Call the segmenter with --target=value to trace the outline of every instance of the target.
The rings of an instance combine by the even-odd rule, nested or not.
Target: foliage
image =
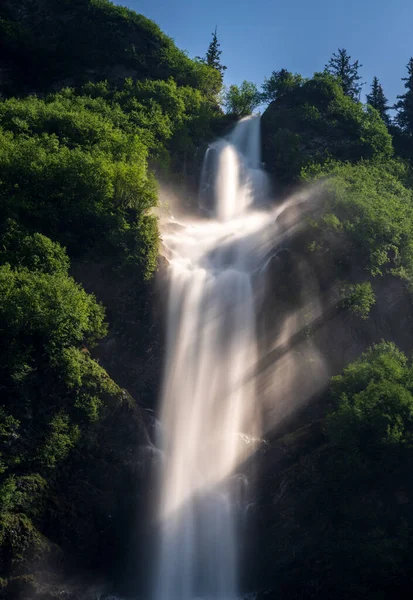
[[[347,451],[360,452],[362,456],[373,460],[379,456],[382,461],[392,461],[396,457],[391,454],[393,448],[412,448],[413,436],[413,417],[412,372],[403,353],[398,350],[394,344],[384,342],[371,348],[356,361],[345,368],[343,374],[332,379],[332,399],[337,408],[327,417],[326,429],[331,442],[335,445],[345,447]]]
[[[407,174],[406,168],[397,161],[384,163],[380,162],[362,162],[356,165],[336,163],[328,163],[323,166],[314,166],[306,170],[303,174],[304,181],[324,180],[326,199],[323,214],[331,214],[335,215],[334,228],[334,243],[337,247],[341,237],[343,250],[347,252],[347,239],[352,243],[352,254],[346,259],[361,265],[370,271],[373,276],[389,272],[411,279],[413,272],[413,214],[412,191],[403,184]],[[329,232],[327,225],[324,231],[328,245]]]
[[[79,438],[80,433],[78,425],[70,425],[69,416],[62,413],[57,413],[52,419],[49,424],[45,440],[38,453],[38,460],[41,467],[53,469],[67,457],[70,451],[76,444]]]
[[[140,254],[140,266],[145,277],[149,277],[155,269],[153,254],[157,252],[157,236],[152,236],[152,246],[148,246],[148,237],[138,238],[144,221],[148,219],[146,211],[156,203],[156,190],[153,178],[147,169],[148,147],[155,147],[154,135],[129,119],[117,104],[110,104],[101,98],[79,97],[67,90],[43,100],[33,97],[22,100],[11,99],[0,103],[0,166],[2,170],[2,182],[0,187],[1,225],[5,228],[8,219],[14,220],[24,229],[37,235],[42,234],[65,245],[71,255],[81,256],[93,250],[116,253],[123,262],[133,254]],[[27,239],[16,254],[14,260],[24,252],[30,252]],[[12,244],[10,248],[12,253],[17,243],[11,241],[9,232],[3,243]],[[43,238],[37,237],[29,243],[40,244]],[[128,246],[127,239],[133,240],[133,246]],[[143,249],[147,247],[147,263]]]
[[[390,342],[382,342],[369,349],[357,360],[346,367],[341,375],[333,378],[329,391],[330,411],[323,423],[324,436],[308,445],[305,454],[290,463],[277,478],[277,513],[282,513],[269,528],[268,539],[276,537],[272,550],[274,559],[271,563],[274,593],[261,598],[291,597],[347,600],[371,598],[393,599],[395,588],[404,598],[410,594],[412,560],[410,548],[413,541],[413,515],[411,504],[413,489],[410,474],[413,456],[413,394],[411,361]],[[285,536],[287,544],[279,540]]]
[[[148,78],[165,80],[172,76],[180,85],[189,85],[212,97],[218,92],[221,84],[220,74],[206,65],[192,60],[183,52],[177,48],[171,38],[165,35],[154,22],[124,7],[115,5],[108,0],[78,0],[74,3],[67,0],[44,0],[34,3],[29,0],[24,0],[17,5],[11,0],[5,0],[0,11],[3,27],[3,64],[10,70],[12,79],[8,87],[11,91],[44,90],[49,91],[57,85],[79,85],[91,81],[107,79],[116,84],[127,77],[143,80]]]
[[[100,356],[121,385],[134,385],[141,403],[155,396],[160,371],[149,281],[158,267],[159,225],[151,209],[157,205],[156,175],[179,178],[201,158],[200,150],[233,121],[219,109],[217,95],[223,85],[219,68],[191,59],[149,19],[105,0],[47,0],[14,2],[7,0],[0,6],[0,68],[2,72],[0,108],[0,364],[1,397],[0,416],[0,591],[8,597],[36,597],[36,574],[49,566],[41,562],[51,550],[47,538],[62,547],[66,558],[111,578],[130,544],[131,524],[142,501],[143,470],[138,471],[140,446],[147,445],[144,414],[129,394],[118,386],[91,354]],[[68,273],[79,279],[107,305],[109,337],[103,306]],[[219,58],[218,41],[212,49]]]
[[[367,319],[371,309],[375,302],[375,295],[370,281],[358,284],[348,284],[343,287],[341,291],[341,298],[340,303],[344,308],[348,308],[363,319]]]
[[[338,79],[345,95],[350,97],[353,100],[359,100],[362,86],[360,82],[362,78],[359,74],[359,70],[362,66],[358,60],[351,62],[351,56],[349,56],[346,49],[338,49],[338,53],[333,53],[332,57],[326,66],[326,71]]]
[[[19,228],[15,221],[7,220],[1,237],[2,241],[2,247],[0,250],[0,263],[9,263],[13,268],[21,267],[25,267],[33,271],[41,271],[45,273],[58,273],[67,274],[69,269],[69,259],[64,248],[59,245],[40,233],[35,233],[32,235],[25,235]]]
[[[85,338],[92,342],[105,334],[106,330],[103,320],[104,312],[102,306],[97,303],[94,297],[87,294],[72,278],[60,273],[52,273],[30,272],[26,269],[12,270],[9,264],[0,267],[0,328],[3,338],[13,347],[14,341],[24,336],[29,340],[31,336],[40,344],[53,354],[56,348],[66,347],[82,342]],[[2,373],[7,372],[8,364],[3,362],[1,366]],[[26,351],[30,352],[30,345],[26,344]]]
[[[293,74],[285,69],[280,69],[282,70],[272,72],[270,77],[265,79],[262,88],[261,98],[262,102],[270,102],[275,101],[291,91],[295,88],[300,86],[305,82],[301,75],[297,74]]]
[[[65,458],[79,436],[78,426],[70,424],[69,416],[62,413],[62,408],[68,406],[75,419],[79,420],[76,411],[76,399],[82,397],[80,390],[88,390],[80,381],[78,386],[68,386],[73,390],[74,398],[61,386],[62,368],[67,362],[65,357],[86,341],[92,343],[106,333],[106,327],[103,321],[103,308],[61,269],[61,263],[57,263],[56,271],[29,270],[24,267],[13,270],[8,263],[0,267],[0,329],[4,343],[0,355],[0,376],[2,383],[2,400],[4,407],[0,412],[0,432],[6,452],[1,461],[2,471],[26,468],[34,461],[41,467],[53,468]],[[12,477],[2,486],[3,494],[17,485]],[[36,420],[36,429],[31,426],[32,418]],[[18,497],[13,492],[15,504]]]
[[[16,455],[13,447],[19,436],[18,431],[20,424],[21,423],[10,414],[2,407],[0,407],[0,438],[2,450],[0,452],[0,476],[7,470],[9,466],[17,465],[19,463],[19,459]]]
[[[151,149],[151,155],[159,162],[166,161],[173,171],[178,172],[187,156],[194,155],[199,147],[209,142],[215,135],[212,129],[213,123],[221,118],[221,114],[217,106],[202,94],[199,90],[186,86],[178,86],[174,80],[137,82],[127,79],[123,86],[111,91],[107,90],[106,95],[110,102],[116,106],[120,105],[124,113],[128,115],[131,126],[136,127],[145,134],[147,143]],[[90,84],[84,89],[89,93],[100,93],[99,86],[94,86]]]
[[[387,98],[385,97],[383,89],[377,77],[374,77],[372,82],[370,94],[366,94],[366,100],[369,105],[376,109],[385,123],[389,124],[390,119],[387,113],[390,108]]]
[[[323,73],[291,87],[269,105],[262,118],[263,144],[263,156],[267,169],[275,175],[278,181],[285,182],[297,180],[303,167],[313,163],[322,163],[332,158],[342,161],[355,161],[380,157],[384,160],[390,158],[393,152],[391,137],[385,125],[376,111],[353,101],[345,95],[337,80],[331,75]]]
[[[2,383],[2,405],[0,412],[0,499],[2,550],[11,560],[5,563],[0,560],[0,572],[8,577],[15,573],[19,563],[28,564],[46,542],[35,527],[68,546],[68,536],[75,546],[83,535],[73,524],[85,499],[75,495],[69,514],[56,525],[55,517],[62,514],[53,502],[60,504],[82,469],[89,469],[89,480],[93,469],[102,463],[103,472],[110,467],[110,461],[120,462],[120,458],[115,458],[112,439],[117,432],[111,433],[107,422],[120,424],[119,415],[128,419],[135,436],[140,429],[136,419],[136,409],[100,365],[93,360],[85,346],[106,334],[102,307],[71,278],[58,261],[55,269],[41,270],[37,256],[30,271],[24,262],[14,269],[8,263],[0,267],[0,329],[4,343],[0,352],[0,379]],[[92,540],[88,529],[89,542],[83,542],[84,561],[93,561],[97,555],[90,552]],[[40,252],[57,248],[50,241],[36,246]],[[94,478],[93,483],[96,489],[105,484]],[[60,248],[60,256],[65,264],[67,257]],[[105,436],[99,442],[100,450],[96,449],[98,436]],[[124,423],[120,435],[126,436]],[[48,530],[48,522],[54,525]]]
[[[226,93],[225,100],[225,105],[228,113],[236,115],[240,117],[249,115],[260,105],[260,95],[255,84],[244,80],[240,86],[234,85],[230,86]]]
[[[413,58],[410,59],[407,65],[407,77],[401,79],[405,82],[405,87],[406,91],[403,95],[397,96],[398,100],[395,106],[397,111],[396,120],[402,131],[410,135],[413,135]]]
[[[217,26],[212,34],[212,39],[209,45],[205,58],[199,59],[200,61],[219,72],[222,80],[225,70],[228,68],[222,64],[220,59],[222,52],[220,49],[220,44],[218,40],[217,33]]]

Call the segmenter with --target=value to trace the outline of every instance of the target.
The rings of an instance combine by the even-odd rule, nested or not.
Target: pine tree
[[[410,58],[407,67],[408,75],[409,76],[401,79],[405,82],[406,93],[400,96],[397,96],[398,100],[394,107],[398,112],[396,118],[397,124],[407,133],[413,135],[413,58]]]
[[[360,82],[362,78],[359,74],[359,70],[362,66],[357,59],[353,64],[350,57],[345,49],[338,49],[338,54],[334,53],[328,64],[325,67],[326,71],[338,78],[345,94],[356,101],[359,100],[362,86]]]
[[[390,107],[387,103],[388,101],[384,94],[383,89],[377,77],[374,77],[372,82],[370,94],[366,94],[366,100],[368,104],[376,109],[385,123],[389,124],[390,120],[387,113]]]
[[[220,50],[220,44],[218,40],[217,33],[217,26],[212,35],[212,40],[208,48],[205,58],[199,59],[203,62],[218,71],[223,79],[224,71],[228,68],[220,63],[220,57],[222,53],[222,50]]]

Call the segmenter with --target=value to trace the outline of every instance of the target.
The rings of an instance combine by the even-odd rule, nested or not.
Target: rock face
[[[338,236],[330,240],[328,252],[318,248],[318,233],[310,224],[317,216],[318,205],[316,192],[305,205],[285,211],[279,219],[278,237],[281,241],[268,265],[258,324],[261,344],[261,356],[257,379],[258,395],[266,426],[265,443],[251,462],[251,472],[255,474],[256,492],[250,513],[251,527],[249,540],[253,540],[253,550],[249,549],[244,572],[246,589],[261,589],[258,598],[263,600],[299,598],[361,598],[371,583],[366,573],[366,583],[359,585],[353,580],[350,596],[337,579],[341,559],[334,549],[342,546],[346,528],[342,499],[346,487],[337,475],[336,490],[323,488],[331,475],[329,457],[331,452],[325,432],[324,418],[330,406],[327,388],[330,379],[374,344],[384,340],[393,342],[407,354],[411,351],[413,309],[411,295],[405,280],[389,275],[370,279],[377,300],[366,320],[340,305],[340,283],[344,278],[356,283],[365,280],[366,272],[357,262],[348,258],[346,240]],[[397,515],[401,505],[406,515],[411,513],[410,495],[400,476],[389,482],[371,483],[359,491],[347,490],[347,502],[354,512],[354,520],[348,524],[348,552],[352,557],[371,552],[369,535],[356,522],[368,505],[377,517],[371,521],[380,529],[380,506]],[[381,558],[386,569],[393,553],[398,554],[393,546],[387,559]],[[382,598],[391,598],[391,591],[386,590]],[[384,581],[377,571],[377,581]],[[340,543],[333,540],[336,535],[340,537]],[[303,226],[293,228],[298,221]],[[369,564],[366,554],[362,560]],[[391,488],[397,486],[397,493]]]
[[[138,565],[142,563],[148,544],[147,507],[150,495],[152,464],[156,456],[153,449],[155,422],[153,415],[162,366],[161,313],[162,293],[159,289],[159,304],[154,286],[145,286],[134,278],[119,278],[110,264],[91,262],[73,265],[73,274],[108,307],[109,334],[97,348],[90,350],[112,379],[101,369],[109,390],[104,399],[104,416],[83,431],[81,442],[47,481],[39,475],[25,475],[13,478],[15,499],[13,509],[0,511],[0,598],[10,600],[53,600],[58,598],[69,600],[94,600],[113,586],[123,594],[139,589]]]
[[[114,380],[129,392],[142,408],[152,410],[156,408],[162,369],[164,334],[164,304],[166,300],[166,261],[160,257],[157,278],[145,285],[137,272],[132,271],[129,276],[116,277],[111,261],[73,263],[72,272],[76,280],[82,283],[87,291],[94,294],[105,307],[109,326],[108,334],[93,352]]]

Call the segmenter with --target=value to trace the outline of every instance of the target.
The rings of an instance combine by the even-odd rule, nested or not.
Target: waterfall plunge
[[[216,600],[235,600],[238,596],[238,508],[243,490],[235,470],[250,452],[249,445],[261,432],[256,408],[254,378],[246,375],[253,373],[257,359],[252,273],[258,269],[267,250],[264,240],[268,213],[255,211],[252,206],[255,199],[264,193],[265,178],[260,170],[260,119],[252,117],[241,120],[229,138],[213,144],[214,160],[211,151],[206,154],[203,177],[209,179],[208,187],[213,198],[212,219],[185,222],[162,236],[170,262],[170,292],[168,313],[167,356],[164,378],[161,418],[163,438],[159,441],[163,454],[159,484],[158,524],[160,532],[153,600],[193,600],[197,598]]]

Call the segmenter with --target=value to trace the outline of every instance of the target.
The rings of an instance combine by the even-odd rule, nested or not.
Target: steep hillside
[[[126,8],[114,5],[108,0],[25,0],[16,4],[13,0],[5,0],[0,9],[0,67],[2,71],[2,85],[6,93],[19,93],[54,90],[87,82],[107,79],[113,83],[121,82],[127,77],[164,80],[173,77],[179,85],[188,85],[210,94],[218,91],[220,84],[219,74],[201,63],[190,60],[154,22]]]
[[[136,569],[144,554],[145,519],[149,473],[153,456],[153,414],[161,375],[163,319],[153,277],[162,264],[158,256],[159,230],[153,210],[159,202],[156,176],[182,183],[185,173],[201,156],[200,149],[226,125],[215,98],[222,81],[216,70],[188,58],[151,20],[105,1],[45,2],[2,3],[0,10],[1,69],[0,136],[0,329],[4,343],[0,352],[2,401],[0,411],[0,597],[7,599],[91,598],[115,585],[126,593],[129,584],[136,590]]]
[[[185,189],[187,205],[191,204],[205,148],[237,119],[237,114],[224,115],[219,104],[223,70],[190,58],[149,19],[104,0],[3,0],[0,9],[0,313],[0,599],[5,600],[90,600],[114,594],[135,597],[142,592],[142,565],[147,568],[152,533],[147,511],[153,489],[150,471],[160,452],[154,447],[155,414],[164,357],[166,260],[159,257],[160,236],[157,217],[160,180]],[[292,203],[279,217],[265,270],[256,269],[264,286],[257,292],[259,348],[256,382],[266,439],[248,465],[258,485],[247,512],[251,515],[250,547],[243,571],[245,588],[257,592],[259,600],[285,599],[351,600],[408,598],[412,587],[413,493],[410,477],[413,438],[412,301],[413,256],[412,135],[388,124],[379,111],[346,94],[340,78],[318,72],[312,78],[290,77],[262,115],[263,159],[277,193],[274,204],[290,197]],[[259,104],[256,87],[247,82],[234,92],[248,91],[251,97],[238,115]]]
[[[280,220],[281,251],[272,261],[269,272],[269,294],[263,306],[262,326],[269,350],[262,363],[261,388],[267,400],[268,445],[259,460],[261,475],[255,506],[258,563],[252,579],[261,582],[260,599],[285,598],[408,598],[411,590],[411,534],[413,519],[410,480],[413,401],[411,394],[410,358],[413,346],[412,264],[413,232],[413,204],[410,165],[394,157],[391,134],[377,112],[345,96],[339,82],[324,74],[316,74],[311,80],[296,79],[294,84],[270,104],[262,119],[265,163],[277,186],[307,198],[307,202],[289,210]],[[282,341],[279,347],[273,347],[278,336]]]

